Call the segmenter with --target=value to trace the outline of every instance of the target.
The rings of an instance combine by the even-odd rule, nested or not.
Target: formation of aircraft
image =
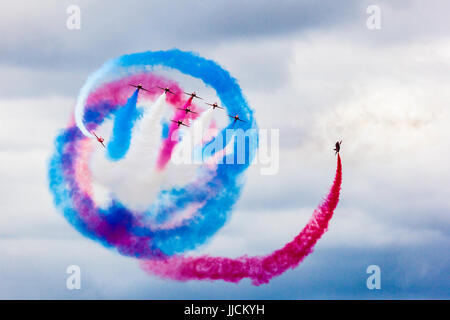
[[[104,144],[104,138],[101,137],[96,135],[95,132],[92,131],[92,132],[96,138],[99,143],[104,147],[106,148],[106,146]]]
[[[332,150],[335,151],[335,156],[339,153],[341,148],[342,140],[335,142],[335,148]],[[224,109],[223,107],[219,106],[217,102],[211,103],[205,102],[206,105],[212,106],[213,110],[217,108],[220,109]],[[227,115],[234,120],[233,125],[238,121],[247,122],[239,118],[239,115]],[[97,140],[102,146],[106,148],[104,144],[104,140],[101,136],[97,136],[95,132],[92,131]],[[162,87],[158,86],[156,87],[162,90],[166,93],[175,94],[169,87]],[[144,88],[140,82],[138,85],[132,84],[128,85],[135,87],[139,90],[143,90],[148,92],[152,92]],[[186,92],[182,92],[192,98],[190,99],[196,98],[204,100],[200,97],[194,92],[190,93]],[[193,111],[188,107],[184,108],[177,108],[177,109],[185,111],[186,114],[191,113],[198,114],[198,112]],[[170,121],[176,123],[178,128],[182,125],[188,127],[190,126],[186,124],[179,120],[172,120]]]

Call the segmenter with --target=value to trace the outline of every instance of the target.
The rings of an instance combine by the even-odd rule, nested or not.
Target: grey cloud
[[[358,1],[350,1],[344,5],[331,0],[321,2],[320,6],[308,1],[288,1],[276,2],[268,0],[258,1],[221,1],[212,2],[202,1],[146,1],[128,1],[120,4],[103,1],[79,1],[83,21],[80,31],[67,31],[65,22],[67,15],[65,11],[70,2],[49,1],[23,6],[18,4],[2,11],[2,15],[11,15],[16,18],[5,18],[0,28],[5,35],[0,42],[2,49],[0,56],[1,63],[53,68],[60,66],[69,67],[91,67],[102,62],[107,57],[113,57],[124,53],[174,47],[186,49],[195,49],[202,45],[213,46],[231,39],[247,39],[287,33],[314,28],[324,28],[346,23],[359,11],[353,9]]]
[[[39,68],[34,68],[18,66],[0,66],[0,73],[8,76],[0,78],[0,97],[3,99],[13,100],[19,98],[39,98],[58,95],[61,96],[71,97],[75,99],[80,89],[88,75],[95,70],[80,70],[76,68],[72,70],[68,69],[56,69],[46,70]]]
[[[252,286],[247,279],[238,284],[219,282],[192,282],[179,283],[172,281],[162,280],[144,273],[133,259],[126,258],[100,247],[95,247],[87,240],[63,240],[59,242],[29,238],[15,241],[1,240],[0,245],[3,254],[0,260],[4,269],[0,275],[0,298],[7,299],[195,299],[400,299],[449,298],[448,281],[442,277],[450,272],[448,260],[442,259],[441,248],[437,247],[398,248],[394,246],[386,250],[368,249],[344,249],[339,251],[317,247],[314,253],[306,258],[299,267],[273,279],[269,284],[258,287]],[[73,264],[80,265],[82,274],[82,289],[70,291],[65,288],[66,267]],[[373,264],[379,265],[382,273],[382,290],[368,290],[366,286],[366,268]],[[51,256],[51,259],[41,259],[45,255]],[[418,256],[423,258],[418,261]]]

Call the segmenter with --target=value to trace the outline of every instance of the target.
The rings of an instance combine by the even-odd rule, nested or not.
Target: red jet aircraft
[[[189,126],[185,124],[180,120],[176,121],[177,120],[171,120],[172,122],[177,123],[178,128],[179,128],[181,124],[182,125],[188,127],[189,127]]]
[[[139,93],[139,90],[143,90],[149,92],[150,92],[150,91],[144,88],[143,87],[141,83],[137,84],[139,85],[129,84],[129,85],[138,89],[138,91]]]
[[[186,114],[191,113],[198,114],[198,112],[193,111],[188,107],[184,108],[178,108],[176,109],[185,111]]]
[[[339,152],[341,147],[342,141],[343,140],[336,142],[335,147],[335,149],[332,149],[335,151],[335,155],[337,155]]]
[[[233,125],[234,124],[238,121],[247,122],[239,118],[239,115],[231,116],[230,114],[229,117],[232,117],[230,118],[234,119]]]
[[[92,132],[96,138],[99,143],[104,147],[106,148],[103,142],[104,142],[104,138],[100,137],[95,134],[96,133],[92,131]]]
[[[162,90],[166,93],[167,93],[176,94],[169,89],[171,88],[165,87],[165,88],[157,86],[158,88]]]
[[[197,96],[196,92],[189,93],[185,92],[184,92],[185,94],[191,96],[192,98],[196,98],[204,100],[202,99],[204,98],[202,98],[198,96]]]
[[[218,106],[217,102],[216,102],[212,104],[204,102],[207,103],[205,104],[212,106],[214,110],[215,108],[224,109],[223,107],[219,106]]]

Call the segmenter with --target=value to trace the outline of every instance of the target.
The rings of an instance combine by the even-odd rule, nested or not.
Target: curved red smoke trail
[[[174,148],[178,141],[173,139],[172,136],[175,131],[179,129],[179,125],[173,122],[170,124],[168,136],[163,142],[157,162],[157,168],[160,170],[164,168],[170,159]],[[173,121],[180,121],[178,120],[184,121],[189,115],[183,110],[190,107],[192,103],[193,97],[190,97],[183,106],[183,107],[176,112],[174,116]],[[196,114],[191,114],[193,119],[196,119]]]
[[[330,220],[339,201],[342,178],[342,170],[341,159],[338,153],[337,162],[337,167],[334,182],[328,195],[315,211],[310,220],[301,232],[296,236],[294,240],[288,243],[282,248],[268,255],[252,257],[243,256],[235,259],[220,257],[203,256],[195,257],[174,256],[161,260],[146,260],[141,262],[141,267],[148,272],[163,277],[181,281],[194,280],[222,280],[230,282],[238,282],[244,278],[251,278],[254,285],[266,284],[274,277],[284,273],[287,269],[296,267],[307,255],[311,253],[315,244],[326,231]]]

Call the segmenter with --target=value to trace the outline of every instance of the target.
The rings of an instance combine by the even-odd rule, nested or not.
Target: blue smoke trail
[[[57,151],[51,162],[49,171],[50,187],[55,199],[55,203],[64,213],[66,219],[85,235],[97,240],[106,246],[115,246],[120,253],[137,257],[156,255],[162,253],[170,255],[195,248],[206,241],[223,226],[240,194],[242,185],[241,175],[251,163],[257,145],[247,145],[244,164],[219,164],[214,176],[203,189],[194,184],[163,191],[160,196],[170,196],[171,205],[153,209],[163,218],[170,214],[174,207],[184,210],[189,204],[205,202],[204,206],[200,209],[198,217],[186,225],[179,226],[168,230],[153,230],[139,217],[115,200],[108,208],[96,209],[90,198],[86,195],[79,193],[73,175],[66,173],[72,169],[74,160],[77,156],[76,150],[68,151],[64,149],[83,137],[80,131],[73,132],[74,128],[68,128],[65,133],[57,138]],[[149,52],[127,55],[108,63],[108,68],[112,70],[122,68],[138,70],[146,67],[159,65],[178,70],[183,73],[202,80],[206,85],[215,89],[220,100],[230,114],[239,114],[240,118],[247,121],[231,124],[222,130],[216,138],[224,140],[224,147],[230,138],[226,133],[226,129],[258,129],[251,110],[248,105],[235,79],[225,70],[213,61],[204,59],[195,54],[174,49],[167,51]],[[136,110],[137,92],[135,92],[121,109],[105,104],[94,106],[88,106],[83,118],[87,127],[94,127],[115,112],[115,120],[112,139],[108,146],[108,153],[111,159],[118,160],[125,155],[130,145],[132,128],[140,113]],[[94,209],[101,224],[86,225],[90,221],[84,222],[76,208],[82,206],[94,218]]]
[[[128,99],[126,105],[116,111],[115,116],[114,124],[111,139],[107,146],[108,155],[110,159],[116,161],[124,157],[128,150],[130,146],[132,131],[135,122],[138,118],[141,115],[136,106],[138,95],[138,90],[136,89],[132,96]]]
[[[203,243],[224,225],[234,204],[240,196],[241,184],[237,181],[240,174],[247,168],[251,161],[249,154],[253,155],[255,150],[248,150],[257,146],[249,145],[245,150],[246,163],[242,164],[225,164],[219,165],[215,177],[208,185],[209,192],[193,195],[193,188],[187,187],[169,191],[169,194],[175,198],[174,203],[178,208],[185,208],[190,202],[208,200],[200,211],[201,218],[194,223],[168,230],[154,232],[154,244],[166,254],[170,255],[194,248]],[[230,137],[226,134],[226,130],[231,128],[248,129],[257,129],[253,114],[241,92],[240,88],[235,79],[231,77],[229,73],[213,61],[205,59],[195,54],[174,49],[167,51],[149,52],[127,55],[119,58],[117,63],[123,67],[127,67],[139,65],[161,65],[176,69],[185,74],[201,79],[207,85],[215,89],[219,98],[230,114],[238,114],[245,122],[231,123],[219,133],[218,137],[224,139],[224,147],[229,141]],[[208,197],[210,190],[216,190],[220,194],[213,198]],[[205,148],[210,144],[215,140],[207,144]],[[163,211],[163,215],[168,213]]]

